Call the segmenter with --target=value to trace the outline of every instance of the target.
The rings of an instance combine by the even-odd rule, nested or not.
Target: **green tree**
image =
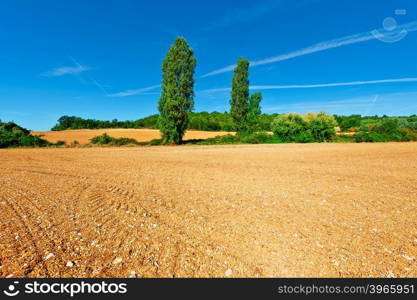
[[[261,110],[260,103],[262,99],[262,93],[260,92],[256,92],[250,96],[249,103],[247,119],[248,132],[252,133],[259,130],[260,129],[258,124],[259,122],[259,117],[261,114]]]
[[[249,62],[247,59],[239,58],[236,68],[234,70],[234,74],[232,84],[231,101],[230,99],[231,110],[231,114],[234,122],[235,128],[237,132],[242,132],[247,130],[247,116],[249,108],[249,81],[248,77],[249,73],[248,69],[249,67]]]
[[[168,144],[178,144],[182,142],[182,139],[188,124],[188,116],[194,105],[194,91],[193,93],[194,80],[193,76],[196,63],[193,50],[189,46],[184,38],[178,37],[169,50],[166,57],[163,62],[162,71],[163,71],[162,90],[158,106],[160,114],[159,121],[159,127],[162,134],[163,143]]]

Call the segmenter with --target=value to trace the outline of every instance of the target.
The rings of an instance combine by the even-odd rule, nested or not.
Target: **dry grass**
[[[74,141],[78,141],[82,145],[88,144],[91,138],[101,135],[105,133],[112,137],[118,138],[122,137],[135,139],[140,142],[144,142],[161,138],[159,130],[149,129],[94,129],[92,130],[84,129],[82,130],[49,131],[43,132],[31,132],[35,135],[43,135],[46,140],[53,143],[60,141],[65,141],[68,145]],[[187,131],[184,140],[201,139],[205,139],[228,134],[235,134],[228,132],[219,132],[197,131]]]
[[[0,256],[0,276],[57,277],[136,277],[275,276],[362,277],[417,276],[417,143],[389,143],[385,144],[309,144],[171,147],[47,149],[20,149],[0,151]]]

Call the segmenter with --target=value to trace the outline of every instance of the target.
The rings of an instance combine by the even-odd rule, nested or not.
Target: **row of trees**
[[[405,116],[392,117],[384,115],[382,116],[363,116],[356,114],[355,115],[345,116],[335,115],[336,120],[341,131],[345,132],[349,131],[353,132],[362,131],[367,131],[371,127],[376,126],[381,123],[389,119],[394,119],[398,120],[398,126],[404,128],[408,128],[412,129],[417,130],[417,115]]]
[[[63,116],[59,118],[56,125],[50,130],[57,131],[66,130],[70,129],[74,130],[79,129],[95,129],[118,128],[134,128],[139,129],[143,128],[158,129],[158,124],[159,114],[155,114],[142,119],[134,120],[120,121],[116,119],[109,121],[90,119],[85,119],[74,116]],[[210,112],[189,112],[188,117],[189,121],[188,122],[187,130],[220,131],[234,131],[235,129],[234,123],[230,113],[228,112],[220,113],[222,112]],[[278,114],[260,114],[257,119],[257,122],[253,125],[261,131],[271,131],[271,123]]]
[[[58,131],[70,129],[76,130],[77,129],[95,129],[118,128],[157,128],[157,124],[159,115],[152,115],[145,118],[140,119],[132,121],[130,120],[124,121],[120,121],[116,119],[111,121],[107,121],[91,119],[84,119],[79,117],[73,116],[63,116],[58,119],[57,124],[50,130],[54,131]]]

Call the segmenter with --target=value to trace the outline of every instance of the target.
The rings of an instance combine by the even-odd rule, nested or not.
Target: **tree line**
[[[158,124],[159,114],[155,114],[147,117],[136,120],[132,120],[122,121],[115,119],[111,121],[105,121],[93,119],[86,119],[74,116],[63,116],[59,118],[56,125],[50,130],[54,131],[83,129],[95,129],[118,128],[126,128],[141,129],[145,128],[152,129],[159,129]],[[211,113],[203,111],[204,112],[189,112],[187,129],[191,130],[214,131],[235,131],[232,116],[227,112],[211,112]],[[255,125],[261,131],[271,131],[271,121],[279,114],[260,114]]]

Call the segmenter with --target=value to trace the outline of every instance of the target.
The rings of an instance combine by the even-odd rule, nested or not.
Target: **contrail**
[[[280,89],[295,89],[312,88],[335,87],[342,86],[346,86],[369,85],[375,84],[392,83],[400,83],[413,82],[417,82],[417,78],[401,78],[399,79],[386,79],[382,80],[360,81],[347,82],[333,83],[318,84],[300,85],[270,85],[250,86],[251,89],[263,90]]]
[[[417,21],[415,21],[397,27],[397,28],[394,32],[390,32],[384,29],[374,30],[344,37],[327,41],[321,42],[313,45],[306,48],[289,53],[252,62],[250,64],[251,67],[273,63],[287,60],[289,59],[330,49],[358,43],[376,39],[385,35],[392,35],[398,32],[406,30],[408,32],[412,32],[417,30]],[[227,72],[233,71],[236,65],[232,65],[210,72],[201,77],[207,77]]]
[[[162,87],[159,85],[154,85],[152,86],[138,89],[130,90],[129,90],[113,94],[108,95],[108,96],[113,97],[125,97],[135,95],[139,95],[145,92],[156,89]]]
[[[93,84],[107,95],[109,95],[109,94],[105,88],[96,80],[92,77],[91,76],[87,76]],[[76,59],[71,56],[68,57],[79,67],[77,68],[81,68],[83,67]]]
[[[344,82],[334,83],[315,84],[299,85],[258,85],[250,86],[250,90],[264,90],[285,89],[295,89],[318,88],[332,87],[347,86],[370,85],[376,84],[393,83],[398,83],[417,82],[417,78],[412,77],[410,78],[388,79],[379,80],[361,81]],[[219,92],[230,91],[232,88],[216,88],[212,89],[201,90],[198,92],[212,92],[210,93]]]

